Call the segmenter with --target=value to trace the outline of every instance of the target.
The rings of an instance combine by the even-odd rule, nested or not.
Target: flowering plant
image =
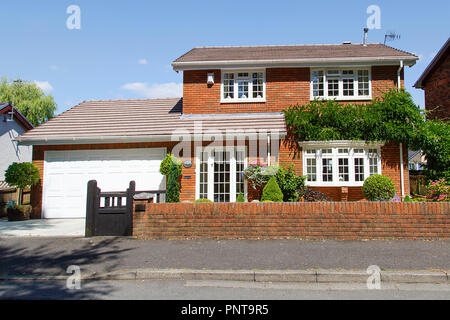
[[[250,182],[255,190],[260,187],[267,183],[271,176],[275,175],[278,170],[278,166],[268,166],[264,164],[259,161],[253,162],[255,163],[250,163],[248,167],[244,170],[244,175]]]
[[[431,182],[430,183],[427,187],[427,195],[425,196],[428,201],[433,202],[437,202],[450,201],[450,186],[446,180],[444,179],[443,179]]]

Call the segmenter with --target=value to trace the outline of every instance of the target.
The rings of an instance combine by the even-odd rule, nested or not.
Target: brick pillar
[[[341,187],[341,201],[348,201],[348,187]]]

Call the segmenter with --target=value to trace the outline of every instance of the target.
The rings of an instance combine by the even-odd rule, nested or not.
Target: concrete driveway
[[[33,220],[17,222],[10,222],[6,219],[0,219],[0,237],[83,237],[85,233],[85,219],[49,219]]]

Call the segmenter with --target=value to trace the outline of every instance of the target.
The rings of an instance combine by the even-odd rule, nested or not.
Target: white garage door
[[[103,191],[125,191],[128,187],[130,181],[136,181],[136,191],[153,190],[165,190],[165,178],[159,172],[159,167],[166,154],[166,148],[153,148],[149,149],[130,149],[96,150],[56,151],[45,151],[43,198],[43,204],[42,208],[43,218],[84,218],[86,214],[86,202],[87,184],[89,180],[97,180],[99,188]]]

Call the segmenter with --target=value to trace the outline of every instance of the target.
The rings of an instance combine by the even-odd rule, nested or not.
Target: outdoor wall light
[[[208,73],[207,78],[207,84],[210,85],[214,84],[214,73]]]

